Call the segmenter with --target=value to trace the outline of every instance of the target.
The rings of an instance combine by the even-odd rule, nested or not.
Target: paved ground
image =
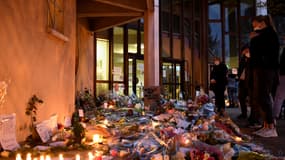
[[[232,119],[240,128],[243,133],[250,135],[253,137],[253,141],[254,143],[262,145],[265,149],[269,150],[269,151],[272,155],[279,156],[285,156],[285,120],[283,119],[277,120],[277,127],[278,137],[274,138],[263,138],[255,136],[254,136],[250,133],[254,131],[254,129],[247,128],[247,120],[243,120],[237,119],[237,117],[240,113],[240,109],[238,108],[227,108],[226,111],[228,114]]]

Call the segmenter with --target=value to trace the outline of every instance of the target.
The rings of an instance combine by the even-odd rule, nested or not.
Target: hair
[[[258,23],[263,22],[268,26],[273,26],[271,25],[271,21],[269,17],[270,16],[264,15],[260,15],[256,16],[252,18],[252,22],[255,21],[260,22]]]
[[[221,63],[221,58],[216,56],[216,58],[215,56],[213,60],[216,61],[220,61]]]

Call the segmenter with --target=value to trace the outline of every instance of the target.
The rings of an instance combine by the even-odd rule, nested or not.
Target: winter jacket
[[[274,69],[278,70],[279,64],[279,50],[280,46],[277,34],[276,33],[273,29],[272,27],[267,27],[263,29],[256,31],[259,34],[250,40],[250,52],[251,56],[250,61],[250,67],[253,68]]]
[[[225,87],[227,84],[227,73],[228,69],[224,63],[220,63],[219,65],[214,65],[213,68],[212,73],[211,71],[210,77],[211,81],[213,78],[216,82],[215,84],[211,84],[216,88]]]

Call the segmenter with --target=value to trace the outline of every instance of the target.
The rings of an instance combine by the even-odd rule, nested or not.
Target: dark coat
[[[246,88],[247,87],[251,84],[252,80],[252,76],[251,75],[252,73],[250,67],[250,62],[249,64],[250,59],[244,56],[242,56],[239,62],[238,75],[239,82],[240,80],[241,82],[240,78],[243,71],[245,68],[245,78],[242,83],[245,83],[243,84]]]
[[[238,78],[239,80],[244,69],[247,69],[249,66],[249,60],[247,59],[248,58],[243,55],[240,59],[239,63],[238,72]]]
[[[250,42],[250,55],[251,53],[250,64],[251,68],[258,68],[271,69],[275,69],[277,70],[279,66],[279,50],[280,46],[277,34],[276,33],[273,29],[272,27],[267,27],[263,29],[256,31],[259,35],[255,37],[252,38]]]
[[[210,75],[210,79],[214,79],[216,82],[215,84],[211,84],[214,90],[215,89],[219,89],[219,88],[221,89],[226,87],[227,83],[227,73],[228,69],[224,63],[220,63],[219,65],[215,65],[214,64],[213,69]]]

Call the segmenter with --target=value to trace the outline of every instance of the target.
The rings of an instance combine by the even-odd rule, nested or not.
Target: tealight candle
[[[45,160],[44,156],[42,154],[40,157],[40,160]]]
[[[93,160],[94,159],[94,155],[90,152],[88,152],[88,160]]]
[[[31,153],[27,153],[26,158],[26,160],[32,160]]]
[[[19,152],[16,156],[16,160],[22,160],[21,155]]]
[[[78,154],[76,154],[75,160],[80,160],[80,155]]]
[[[48,155],[46,155],[46,160],[51,160],[51,157]]]
[[[107,119],[106,119],[102,122],[106,125],[108,125],[108,123],[109,123]]]
[[[188,139],[187,140],[186,138],[185,143],[187,146],[190,142],[190,140]]]
[[[237,136],[235,136],[234,139],[236,142],[241,142],[242,140],[242,138]]]
[[[64,154],[59,154],[59,160],[64,160],[63,155]]]
[[[93,137],[93,142],[96,143],[102,143],[102,137],[98,134],[94,134]]]

